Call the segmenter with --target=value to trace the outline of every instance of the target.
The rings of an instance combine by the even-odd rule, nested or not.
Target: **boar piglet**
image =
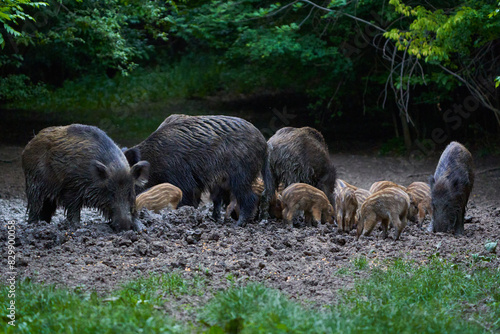
[[[34,223],[42,219],[49,223],[58,206],[64,207],[68,221],[74,225],[80,221],[80,211],[82,207],[97,208],[109,220],[115,230],[142,229],[142,225],[136,218],[134,185],[144,185],[147,181],[149,170],[149,163],[145,161],[139,161],[130,167],[128,161],[118,146],[101,130],[93,126],[75,124],[67,126],[51,127],[42,130],[28,143],[22,154],[22,165],[26,181],[26,191],[28,202],[28,223]],[[136,155],[137,151],[131,151],[129,155]]]
[[[285,189],[279,199],[283,206],[283,210],[282,214],[285,222],[290,228],[293,226],[293,218],[298,211],[304,211],[305,221],[309,227],[313,222],[316,227],[320,223],[333,223],[333,208],[324,192],[310,185],[302,183],[294,183]]]
[[[356,219],[356,213],[358,206],[358,202],[355,193],[355,189],[348,187],[343,187],[336,195],[336,205],[335,209],[336,213],[338,228],[339,231],[348,232],[352,229]]]
[[[368,237],[378,222],[381,221],[384,240],[388,235],[388,228],[391,223],[395,228],[394,240],[398,240],[402,231],[406,225],[407,221],[407,217],[410,201],[408,194],[404,191],[397,187],[390,187],[379,191],[369,196],[361,207],[360,218],[357,229],[357,236],[358,240],[364,229],[364,235]]]
[[[371,194],[372,194],[379,191],[389,187],[394,187],[399,188],[404,191],[406,191],[406,188],[391,181],[378,181],[373,183],[369,190]]]
[[[408,219],[414,222],[418,222],[419,226],[421,226],[424,220],[427,213],[432,214],[431,203],[431,196],[430,189],[429,185],[423,182],[413,182],[407,187],[406,191],[410,198],[410,206],[408,214]]]
[[[137,196],[136,201],[136,206],[137,210],[141,210],[143,208],[150,210],[152,210],[156,213],[165,208],[172,210],[176,209],[178,205],[182,198],[182,191],[177,187],[171,184],[167,183],[162,183],[151,188]]]

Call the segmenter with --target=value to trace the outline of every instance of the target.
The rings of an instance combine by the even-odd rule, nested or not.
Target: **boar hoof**
[[[245,227],[247,224],[247,222],[245,221],[239,220],[232,226],[237,227]]]
[[[139,233],[141,233],[146,230],[146,228],[144,224],[137,219],[134,219],[133,222],[132,226],[133,230]]]
[[[261,219],[259,223],[259,226],[263,227],[267,225],[268,224],[268,220],[266,219]]]

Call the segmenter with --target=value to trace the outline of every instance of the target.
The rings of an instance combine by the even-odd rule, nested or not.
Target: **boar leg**
[[[369,236],[375,227],[377,223],[377,219],[378,218],[369,216],[365,218],[364,229],[364,234],[365,236]],[[363,227],[361,230],[363,231]]]
[[[398,240],[402,231],[404,227],[404,225],[401,220],[397,217],[396,217],[393,223],[393,224],[395,228],[394,236],[394,240]]]
[[[145,230],[145,226],[138,219],[134,217],[132,220],[132,226],[133,230],[139,232],[143,232]]]
[[[382,229],[382,235],[383,239],[386,239],[388,236],[388,230],[389,224],[393,225],[392,222],[392,220],[388,219],[382,219],[381,225]]]
[[[455,229],[454,231],[455,235],[463,235],[464,231],[464,211],[466,210],[460,210],[458,213],[458,217],[456,217],[455,222]]]
[[[47,223],[51,223],[51,219],[55,212],[57,206],[55,202],[50,200],[46,199],[43,203],[40,214],[40,220],[46,221]]]
[[[287,207],[285,207],[282,212],[283,218],[284,221],[288,228],[292,228],[293,226],[294,210],[291,210]]]
[[[250,187],[246,193],[234,194],[240,207],[240,214],[239,218],[237,222],[237,226],[245,227],[248,221],[252,220],[255,213],[255,207],[257,196],[253,192]]]
[[[313,214],[309,211],[305,210],[304,213],[304,219],[306,223],[306,226],[310,227],[312,226]]]
[[[418,226],[421,227],[425,218],[426,214],[425,204],[424,203],[420,203],[418,207]]]
[[[313,207],[311,211],[312,213],[313,219],[313,223],[314,227],[318,227],[321,223],[321,220],[322,212],[319,208],[315,207]]]
[[[210,190],[210,196],[213,203],[213,207],[212,218],[216,222],[220,220],[221,216],[221,210],[223,199],[223,193],[222,195],[223,190],[219,187],[216,187]]]

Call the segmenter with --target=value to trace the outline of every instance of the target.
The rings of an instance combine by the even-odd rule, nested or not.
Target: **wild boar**
[[[356,218],[356,212],[358,208],[358,202],[355,194],[355,190],[350,187],[345,187],[340,189],[340,190],[336,196],[336,205],[335,209],[336,213],[338,228],[339,231],[348,232],[353,228],[351,227],[355,224]]]
[[[457,142],[451,142],[442,153],[434,174],[429,178],[429,182],[431,190],[431,198],[432,220],[428,227],[429,231],[438,232],[446,232],[452,229],[457,236],[464,233],[464,217],[468,200],[473,187],[474,179],[474,167],[471,153],[461,144]]]
[[[280,197],[280,200],[283,206],[283,210],[282,214],[285,222],[290,228],[293,226],[293,219],[297,211],[304,211],[305,221],[309,227],[312,223],[316,226],[320,223],[333,223],[333,208],[324,192],[310,185],[302,183],[294,183],[285,189]]]
[[[182,198],[182,191],[177,187],[171,184],[167,183],[163,183],[155,186],[151,188],[137,196],[136,201],[136,207],[138,211],[144,208],[152,210],[156,213],[165,208],[171,210],[176,209],[178,205]]]
[[[358,240],[364,229],[364,235],[368,237],[378,222],[381,221],[384,240],[388,235],[388,229],[390,222],[395,228],[394,240],[398,240],[402,231],[405,227],[407,222],[407,216],[410,203],[410,198],[406,192],[397,187],[390,187],[379,191],[369,196],[361,207],[360,220],[357,229],[357,236]]]
[[[131,166],[120,149],[103,131],[93,126],[75,124],[66,126],[50,127],[42,130],[28,143],[22,154],[22,167],[25,175],[28,204],[28,223],[34,223],[40,220],[50,222],[56,208],[60,206],[66,210],[68,221],[74,225],[80,222],[80,211],[82,207],[96,208],[102,212],[106,219],[110,220],[113,228],[117,230],[142,229],[142,224],[136,219],[134,186],[146,184],[149,171],[149,162],[137,160],[137,150],[131,150],[128,154],[136,160]]]
[[[232,193],[240,205],[241,212],[237,225],[243,226],[254,218],[257,198],[252,189],[252,183],[261,173],[265,186],[265,190],[261,204],[261,219],[267,218],[269,200],[274,191],[271,180],[268,161],[267,144],[261,132],[250,123],[240,118],[225,116],[201,116],[171,115],[146,139],[133,148],[139,150],[142,159],[149,161],[151,165],[151,172],[146,188],[162,183],[170,183],[180,188],[183,194],[180,206],[187,205],[198,207],[203,191],[210,191],[214,205],[213,218],[219,220],[224,194]]]
[[[399,188],[404,191],[406,191],[406,189],[405,187],[395,183],[391,181],[378,181],[374,183],[373,183],[369,190],[372,194],[379,191],[389,187],[395,187]]]
[[[423,182],[413,182],[406,188],[406,192],[407,192],[410,198],[410,206],[408,214],[408,219],[414,222],[418,222],[419,226],[421,226],[424,220],[427,213],[432,214],[431,203],[431,196],[430,189],[429,185]]]
[[[285,188],[294,183],[305,183],[313,186],[323,191],[328,197],[331,204],[335,205],[334,192],[336,177],[336,170],[330,158],[328,148],[322,135],[319,131],[309,127],[296,128],[290,127],[284,127],[276,132],[268,141],[269,151],[269,159],[274,189],[279,183],[283,183]]]

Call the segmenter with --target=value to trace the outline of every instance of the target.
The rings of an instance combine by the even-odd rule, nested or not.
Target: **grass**
[[[136,333],[140,332],[151,333],[167,332],[172,333],[185,333],[191,331],[191,324],[179,324],[161,311],[171,296],[182,294],[199,294],[203,289],[203,281],[198,278],[188,281],[183,280],[178,273],[145,276],[130,282],[107,297],[100,297],[95,292],[85,293],[78,289],[71,290],[43,284],[34,283],[29,280],[19,281],[16,290],[16,327],[9,326],[7,322],[11,320],[3,316],[0,322],[0,332],[9,333]],[[8,301],[6,289],[2,289],[0,296],[2,301]]]
[[[500,273],[498,269],[483,268],[478,264],[460,265],[449,263],[437,257],[433,257],[428,264],[419,265],[398,259],[368,266],[365,259],[358,257],[353,263],[354,268],[367,270],[369,275],[356,281],[352,289],[339,291],[337,300],[330,305],[309,306],[291,300],[281,292],[258,283],[250,283],[244,286],[232,285],[229,289],[218,292],[207,304],[190,308],[195,323],[180,323],[165,315],[176,312],[169,300],[178,295],[201,295],[206,293],[207,282],[201,278],[185,280],[178,274],[149,275],[126,284],[108,296],[101,297],[94,293],[84,293],[79,290],[70,290],[27,281],[18,282],[16,302],[18,320],[15,332],[28,333],[116,333],[157,332],[180,333],[193,332],[216,333],[438,333],[478,333],[500,330]],[[6,324],[7,318],[2,317],[0,329],[12,334],[15,330]],[[2,301],[7,300],[6,289],[1,289],[0,296]]]

